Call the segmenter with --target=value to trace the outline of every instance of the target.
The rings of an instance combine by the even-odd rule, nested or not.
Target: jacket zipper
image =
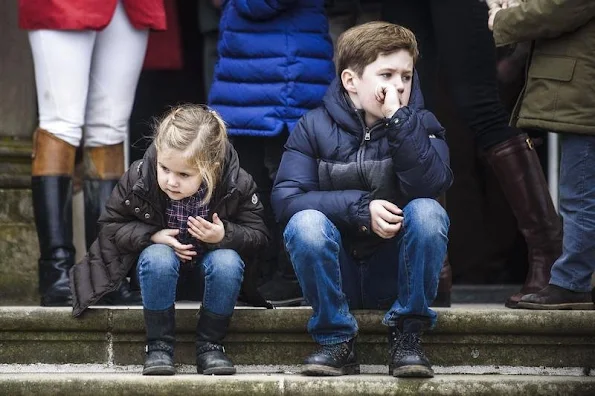
[[[210,210],[210,215],[212,216],[213,213],[217,213],[217,209],[228,199],[230,198],[232,194],[236,191],[236,188],[233,188],[233,189],[220,199],[218,201],[216,205],[211,209]]]
[[[364,164],[364,155],[366,148],[367,142],[371,140],[371,132],[380,126],[376,125],[370,128],[366,125],[360,114],[356,111],[357,116],[360,123],[363,129],[364,136],[359,146],[356,156],[356,163],[358,174],[363,185],[371,192],[371,187],[366,178],[365,179]]]

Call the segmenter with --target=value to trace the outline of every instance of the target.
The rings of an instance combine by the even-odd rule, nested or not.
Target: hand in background
[[[402,211],[397,205],[385,200],[372,200],[369,205],[369,211],[370,209],[372,231],[382,238],[389,239],[395,236],[401,230],[403,222]]]
[[[495,8],[499,8],[504,9],[510,7],[514,7],[520,5],[520,0],[486,0],[489,9]]]
[[[176,254],[182,261],[191,260],[196,254],[196,252],[192,250],[195,247],[191,244],[183,245],[174,237],[179,234],[179,229],[164,229],[159,231],[151,236],[151,242],[158,244],[164,244],[169,246],[173,248]]]
[[[520,5],[520,0],[486,0],[489,9],[488,28],[493,32],[493,26],[496,14],[502,9],[506,9],[510,7],[515,7]]]
[[[389,84],[377,84],[375,91],[375,95],[376,99],[381,105],[381,111],[384,117],[391,118],[398,109],[402,107],[400,102],[399,95],[396,89],[393,85]]]
[[[194,237],[202,242],[214,244],[219,242],[223,239],[225,232],[224,225],[215,212],[213,215],[213,223],[206,220],[201,217],[189,217],[188,219],[189,233]]]
[[[488,26],[489,30],[492,31],[493,31],[493,26],[496,14],[501,10],[504,8],[492,8],[489,11]]]
[[[224,0],[211,0],[211,3],[215,8],[220,9],[222,5]]]

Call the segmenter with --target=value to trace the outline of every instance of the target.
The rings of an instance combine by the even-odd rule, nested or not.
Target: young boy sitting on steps
[[[419,344],[422,331],[435,325],[437,314],[428,307],[436,296],[439,275],[446,252],[449,221],[447,214],[435,199],[452,184],[448,150],[444,137],[444,130],[433,114],[424,109],[423,99],[414,68],[418,52],[416,39],[411,31],[400,26],[383,22],[371,22],[346,30],[337,41],[337,77],[328,90],[322,106],[304,115],[289,137],[272,193],[272,203],[278,220],[285,225],[284,241],[305,297],[314,310],[307,329],[321,348],[306,359],[303,373],[307,375],[339,375],[359,373],[354,342],[359,329],[351,309],[388,309],[383,321],[388,328],[391,373],[395,376],[432,377],[433,371]]]

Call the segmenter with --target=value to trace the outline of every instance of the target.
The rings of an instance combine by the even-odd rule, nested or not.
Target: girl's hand
[[[179,234],[179,229],[164,229],[159,231],[151,236],[151,242],[158,244],[164,244],[169,246],[173,248],[177,256],[183,261],[191,260],[196,254],[195,250],[191,250],[195,247],[191,244],[183,245],[174,237]]]
[[[194,217],[190,216],[188,219],[188,230],[191,235],[202,242],[214,244],[219,243],[223,238],[225,234],[224,225],[215,212],[213,215],[213,223],[206,220],[201,217]]]

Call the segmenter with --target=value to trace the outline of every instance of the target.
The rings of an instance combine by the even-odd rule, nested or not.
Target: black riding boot
[[[72,227],[72,178],[63,176],[32,176],[32,191],[35,220],[40,250],[40,258],[38,262],[39,278],[39,289],[42,306],[72,306],[72,300],[68,272],[74,264],[75,256],[75,251],[72,241],[73,236]]]
[[[147,344],[145,349],[146,355],[142,375],[171,375],[175,374],[175,369],[173,359],[174,354],[175,332],[175,308],[173,305],[165,310],[143,310],[147,337]]]
[[[124,171],[124,161],[123,144],[86,148],[84,149],[85,179],[83,183],[84,201],[85,235],[87,250],[98,237],[98,220],[113,190]],[[131,290],[128,280],[124,277],[118,289],[103,296],[96,304],[101,305],[142,305],[142,298],[139,290]]]
[[[74,264],[75,250],[73,243],[72,216],[72,176],[74,168],[75,147],[42,129],[38,129],[34,135],[34,140],[31,184],[34,215],[40,250],[40,257],[38,262],[39,288],[42,306],[72,306],[72,300],[68,272]]]
[[[196,357],[197,371],[199,374],[212,375],[230,375],[236,373],[236,369],[230,359],[226,356],[224,347],[221,343],[227,332],[231,317],[222,316],[207,311],[203,308],[201,308],[196,331],[197,336],[196,347]]]

